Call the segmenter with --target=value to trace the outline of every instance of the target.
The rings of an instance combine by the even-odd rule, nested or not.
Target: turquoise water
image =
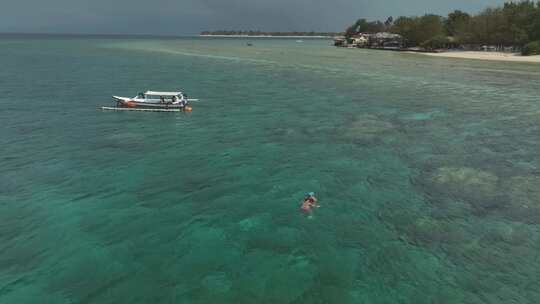
[[[410,54],[332,48],[326,40],[254,40],[251,48],[241,39],[112,39],[80,37],[7,37],[0,38],[0,147],[0,303],[536,303],[540,301],[540,103],[540,65],[443,59]],[[97,107],[111,104],[111,95],[133,95],[144,90],[181,90],[200,100],[192,113],[103,112]],[[299,212],[299,204],[305,191],[315,191],[322,205],[310,220]]]

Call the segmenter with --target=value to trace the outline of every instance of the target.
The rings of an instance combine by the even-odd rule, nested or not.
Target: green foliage
[[[414,44],[418,42],[416,36],[418,25],[418,17],[405,17],[401,16],[394,23],[393,27],[390,29],[394,33],[399,34],[405,38],[407,44]]]
[[[417,45],[436,36],[444,34],[444,29],[442,21],[442,17],[435,15],[426,15],[421,17],[400,17],[395,21],[391,31],[398,34],[402,35],[406,40],[409,45]]]
[[[444,21],[444,26],[447,36],[457,36],[467,31],[469,27],[471,16],[468,14],[459,10],[455,10],[455,11],[450,13]]]
[[[385,31],[386,27],[385,24],[380,21],[374,21],[370,22],[365,19],[358,19],[355,23],[347,29],[345,35],[346,37],[350,37],[356,34],[361,33],[374,33],[381,32]]]
[[[444,35],[444,31],[443,20],[441,16],[433,15],[426,15],[421,17],[420,16],[418,31],[418,42],[423,42],[433,38],[433,37],[440,36]]]
[[[508,44],[510,41],[508,33],[509,27],[502,9],[498,8],[494,9],[492,8],[488,8],[476,16],[471,21],[471,26],[470,30],[472,39],[469,43],[492,44]]]
[[[393,24],[394,20],[392,16],[388,17],[384,24],[387,29],[389,29]]]
[[[502,7],[488,8],[475,15],[471,15],[458,10],[453,11],[446,18],[434,15],[427,15],[419,17],[409,17],[401,16],[394,20],[389,18],[385,23],[378,21],[368,22],[364,19],[360,19],[355,25],[350,28],[353,34],[359,32],[389,31],[402,35],[406,41],[408,46],[417,46],[422,44],[439,43],[443,41],[440,37],[434,40],[435,36],[448,36],[453,37],[453,42],[465,44],[511,46],[523,46],[532,41],[540,40],[540,2],[535,2],[528,0],[506,2]]]
[[[522,50],[522,55],[526,56],[535,55],[540,55],[540,41],[533,41],[535,42],[531,42],[525,45]]]
[[[447,48],[451,43],[450,39],[446,36],[442,35],[437,35],[421,44],[421,47],[425,49],[430,50],[440,49]]]

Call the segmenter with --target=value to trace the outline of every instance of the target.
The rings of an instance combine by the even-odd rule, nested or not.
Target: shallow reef
[[[509,199],[510,204],[506,214],[512,219],[529,223],[540,224],[540,176],[535,176],[531,175],[529,176],[517,176],[510,179],[506,184],[506,189]]]
[[[441,167],[430,176],[429,181],[431,188],[427,191],[435,191],[436,196],[443,196],[457,198],[466,201],[474,208],[476,212],[485,213],[495,209],[502,208],[504,204],[502,194],[499,189],[499,179],[495,174],[478,169],[467,167]]]
[[[394,125],[387,121],[382,120],[375,115],[367,114],[363,114],[355,117],[351,123],[347,126],[345,131],[343,132],[343,136],[348,139],[355,140],[371,140],[390,132],[394,129]]]

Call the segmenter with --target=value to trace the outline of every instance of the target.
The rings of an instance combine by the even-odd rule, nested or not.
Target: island
[[[476,14],[471,14],[458,10],[453,11],[446,16],[431,14],[420,16],[402,16],[395,18],[389,17],[384,21],[378,20],[372,21],[362,18],[347,28],[342,36],[334,38],[334,45],[341,47],[375,49],[425,53],[432,56],[442,56],[446,57],[514,61],[540,62],[540,16],[540,3],[527,0],[506,2],[501,6],[488,8]]]
[[[263,37],[261,38],[268,37],[293,38],[331,38],[344,35],[344,33],[322,32],[302,32],[298,31],[284,32],[268,32],[256,30],[218,30],[216,31],[204,31],[200,33],[200,37]]]

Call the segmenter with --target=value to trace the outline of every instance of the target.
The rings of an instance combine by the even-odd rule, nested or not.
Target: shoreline
[[[304,39],[331,39],[334,37],[332,36],[286,36],[266,35],[199,35],[199,37],[206,37],[227,38],[285,38]]]
[[[415,54],[419,54],[425,56],[437,57],[444,58],[465,59],[478,60],[497,61],[512,62],[535,63],[540,63],[540,55],[528,56],[523,56],[518,53],[489,52],[481,51],[450,51],[448,52],[432,53],[408,52],[406,53]]]

